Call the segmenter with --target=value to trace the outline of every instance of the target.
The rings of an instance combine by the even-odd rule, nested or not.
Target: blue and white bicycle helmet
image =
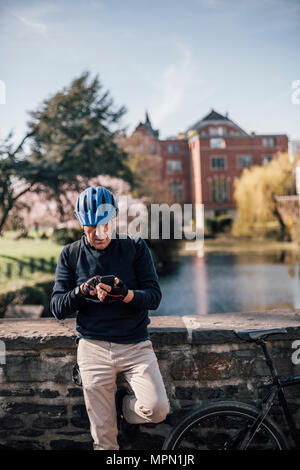
[[[88,187],[78,196],[75,207],[75,215],[79,222],[83,226],[97,225],[99,224],[103,225],[107,224],[109,220],[118,214],[118,207],[116,199],[112,192],[101,186],[95,187]]]

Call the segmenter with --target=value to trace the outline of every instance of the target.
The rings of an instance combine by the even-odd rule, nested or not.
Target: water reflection
[[[281,308],[300,308],[300,298],[299,279],[300,273],[299,264],[290,252],[262,253],[221,253],[209,253],[201,258],[190,256],[181,257],[174,272],[159,279],[163,294],[162,300],[158,310],[150,313],[154,315],[194,315],[237,312]]]

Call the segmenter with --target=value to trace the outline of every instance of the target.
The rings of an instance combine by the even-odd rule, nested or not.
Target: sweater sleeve
[[[84,299],[78,298],[75,294],[74,290],[76,286],[74,280],[74,274],[68,262],[68,253],[69,245],[66,245],[62,251],[57,264],[55,278],[55,282],[50,302],[50,310],[56,319],[60,320],[76,313],[76,312],[84,302]]]
[[[160,303],[162,295],[160,287],[158,282],[158,278],[151,253],[144,239],[139,237],[136,242],[135,270],[138,284],[141,289],[133,290],[134,296],[132,300],[128,304],[128,305],[139,308],[144,308],[152,310],[157,309]]]

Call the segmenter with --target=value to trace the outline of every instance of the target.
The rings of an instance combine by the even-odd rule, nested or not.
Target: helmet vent
[[[87,197],[86,195],[84,198],[84,211],[87,212],[88,212]]]

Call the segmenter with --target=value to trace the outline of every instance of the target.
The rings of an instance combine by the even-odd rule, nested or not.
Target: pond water
[[[178,261],[176,267],[172,273],[164,276],[158,276],[163,296],[159,308],[155,311],[148,311],[152,315],[195,315],[249,311],[279,308],[300,308],[299,262],[294,260],[294,256],[287,252],[265,253],[230,253],[217,252],[206,254],[202,257],[190,256],[182,256]]]

